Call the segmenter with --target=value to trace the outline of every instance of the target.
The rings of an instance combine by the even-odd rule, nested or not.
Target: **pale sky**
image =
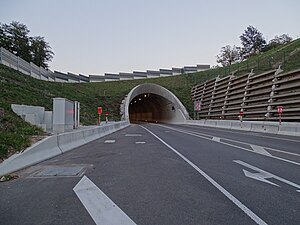
[[[0,23],[9,23],[14,20],[26,24],[30,31],[30,36],[43,36],[49,43],[55,54],[53,61],[49,64],[51,70],[87,74],[98,74],[139,71],[154,70],[161,68],[181,67],[189,65],[204,64],[216,65],[216,56],[220,51],[221,47],[227,45],[240,45],[239,37],[249,25],[257,27],[264,35],[267,40],[273,39],[275,35],[288,34],[295,39],[300,35],[299,23],[300,19],[300,0],[253,0],[249,1],[237,0],[143,0],[19,0],[0,0]]]

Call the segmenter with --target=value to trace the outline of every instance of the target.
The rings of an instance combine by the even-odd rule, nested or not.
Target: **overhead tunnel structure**
[[[121,107],[122,119],[129,121],[133,123],[138,122],[145,122],[168,123],[184,123],[189,117],[188,112],[178,98],[171,92],[165,88],[161,86],[154,84],[149,83],[145,83],[137,86],[131,90],[125,99]]]

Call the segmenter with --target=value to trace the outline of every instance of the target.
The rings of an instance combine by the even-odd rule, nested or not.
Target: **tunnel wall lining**
[[[189,115],[186,109],[177,97],[171,92],[165,88],[159,85],[149,83],[145,83],[137,86],[132,89],[127,96],[124,103],[124,110],[123,119],[129,121],[129,110],[130,102],[137,96],[141,94],[150,93],[158,95],[163,97],[173,103],[176,111],[177,111],[176,116],[174,117],[172,121],[167,121],[173,123],[177,123],[184,122],[189,119]]]

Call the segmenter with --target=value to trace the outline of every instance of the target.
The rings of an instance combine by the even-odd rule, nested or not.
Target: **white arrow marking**
[[[218,142],[220,142],[220,138],[218,137],[213,137],[212,140]]]
[[[297,184],[285,179],[268,172],[265,171],[256,167],[239,160],[233,160],[233,161],[250,169],[257,171],[259,173],[252,173],[248,171],[243,169],[245,176],[261,181],[267,183],[280,187],[280,186],[265,179],[269,178],[272,178],[280,181],[294,187],[298,189],[297,192],[300,192],[300,185]]]
[[[264,147],[254,145],[250,145],[252,149],[256,152],[264,155],[271,156],[271,154],[263,148]]]
[[[115,140],[105,140],[104,144],[105,143],[115,143]]]
[[[92,218],[97,225],[137,225],[110,199],[90,180],[86,176],[85,175],[73,189],[76,194]]]
[[[278,185],[267,180],[265,179],[270,178],[274,177],[270,174],[258,173],[252,173],[248,171],[243,169],[243,171],[246,177],[247,177],[258,180],[262,182],[263,182],[276,186],[280,187],[278,186],[280,185]]]

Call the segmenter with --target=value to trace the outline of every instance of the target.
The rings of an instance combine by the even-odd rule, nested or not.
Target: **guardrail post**
[[[209,117],[211,113],[212,107],[214,100],[215,93],[216,91],[217,81],[220,80],[220,76],[218,75],[215,79],[214,88],[212,94],[211,101],[209,106],[208,117]]]
[[[243,99],[241,105],[241,107],[240,112],[244,112],[245,101],[247,100],[248,89],[250,85],[250,80],[251,76],[255,75],[254,74],[253,69],[252,69],[248,76],[247,81],[247,83],[244,89],[245,89]],[[241,116],[240,114],[239,116]]]
[[[222,119],[226,118],[225,117],[224,115],[225,113],[226,103],[228,102],[227,99],[228,99],[228,95],[230,92],[232,80],[235,76],[233,75],[231,75],[227,85],[227,92],[226,90],[224,102],[222,108]]]
[[[279,67],[276,71],[273,76],[272,83],[271,91],[269,101],[268,99],[267,113],[265,115],[266,118],[269,118],[270,116],[270,112],[272,109],[271,103],[273,102],[274,95],[276,95],[276,92],[274,91],[276,87],[275,82],[277,81],[277,77],[276,76],[282,72],[284,71],[281,69],[281,65],[279,65]]]

